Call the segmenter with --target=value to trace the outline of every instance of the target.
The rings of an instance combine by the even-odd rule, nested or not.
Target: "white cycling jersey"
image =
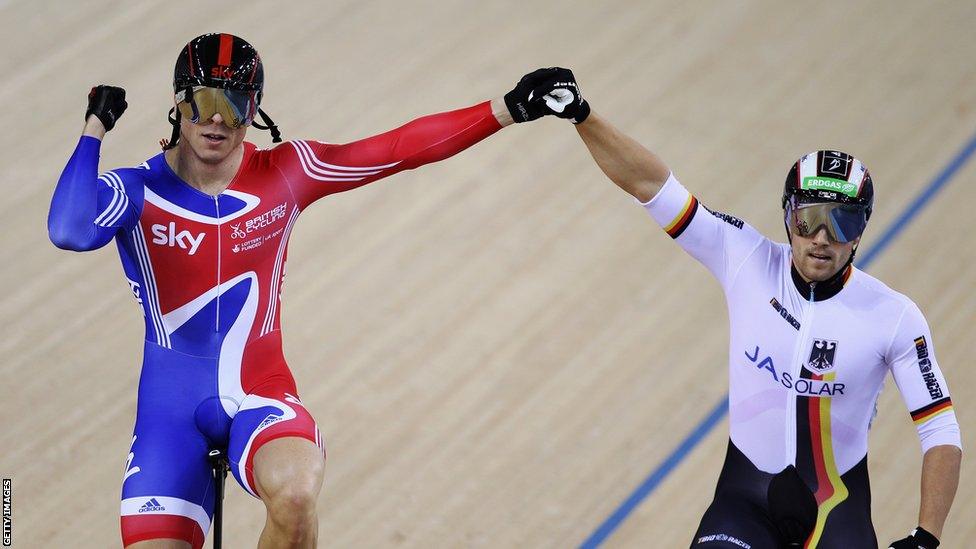
[[[929,328],[916,303],[853,266],[832,282],[810,285],[804,282],[792,266],[790,245],[769,240],[739,218],[706,209],[671,175],[661,191],[643,206],[678,244],[717,277],[726,295],[731,331],[729,353],[729,400],[731,440],[760,471],[775,473],[790,465],[814,467],[820,486],[830,485],[834,494],[845,493],[840,477],[866,457],[867,435],[886,373],[891,372],[915,423],[923,452],[936,445],[961,446],[959,430],[945,379],[937,363]]]

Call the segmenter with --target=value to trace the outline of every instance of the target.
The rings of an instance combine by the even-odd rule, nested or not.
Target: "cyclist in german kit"
[[[525,76],[502,100],[487,101],[468,108],[423,117],[388,132],[348,144],[296,140],[263,150],[244,140],[248,125],[271,130],[275,142],[281,141],[276,127],[261,109],[264,69],[252,45],[230,34],[206,34],[188,42],[178,57],[174,78],[173,134],[162,152],[136,167],[97,173],[101,140],[126,108],[123,89],[98,85],[90,92],[84,132],[55,189],[48,220],[50,238],[59,248],[80,251],[97,249],[115,239],[128,285],[144,311],[146,336],[134,433],[123,479],[120,530],[125,546],[202,547],[211,522],[215,499],[207,454],[213,447],[225,450],[234,476],[247,492],[263,500],[268,512],[260,547],[313,547],[317,537],[316,501],[324,475],[324,446],[317,426],[301,401],[281,349],[279,296],[289,236],[300,213],[317,199],[452,156],[511,123],[532,120],[545,113],[527,101],[534,89],[552,79],[551,71],[540,70]],[[253,123],[259,114],[266,125]]]
[[[600,168],[614,183],[635,197],[669,236],[716,277],[725,292],[730,319],[729,377],[730,442],[713,501],[703,516],[691,547],[812,547],[844,549],[878,547],[871,519],[867,459],[867,434],[886,373],[891,372],[914,421],[924,455],[918,528],[892,548],[936,548],[957,486],[961,456],[960,435],[946,382],[938,366],[928,325],[916,304],[853,265],[853,256],[874,204],[870,172],[854,156],[838,151],[819,151],[802,156],[786,178],[782,204],[789,243],[774,243],[736,217],[708,209],[686,190],[660,159],[594,113],[576,129]],[[556,96],[578,90],[551,90]]]

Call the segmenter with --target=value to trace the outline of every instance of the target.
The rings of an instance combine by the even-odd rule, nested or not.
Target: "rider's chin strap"
[[[252,124],[255,128],[263,130],[269,130],[271,134],[274,143],[278,143],[282,141],[280,132],[278,128],[266,113],[262,109],[258,108],[258,113],[261,117],[265,125],[262,125],[253,120]]]
[[[784,202],[784,228],[785,228],[789,244],[792,244],[792,234],[790,230],[788,221],[790,213],[787,208]]]
[[[168,119],[172,126],[173,127],[171,137],[168,143],[162,147],[165,150],[172,149],[177,145],[180,135],[180,125],[181,115],[179,110],[174,107],[169,110]],[[173,116],[175,111],[175,117]]]
[[[859,244],[859,241],[857,245],[856,243],[852,248],[852,250],[849,258],[847,262],[841,270],[842,272],[848,266],[852,264],[854,260]]]

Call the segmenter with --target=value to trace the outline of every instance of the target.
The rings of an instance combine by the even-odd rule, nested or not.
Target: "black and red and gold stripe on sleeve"
[[[689,194],[686,202],[677,215],[664,229],[671,238],[677,238],[690,224],[698,210],[699,202],[693,195]]]
[[[921,425],[937,416],[948,412],[952,410],[952,403],[950,397],[946,397],[935,401],[923,407],[911,412],[911,416],[916,426]]]

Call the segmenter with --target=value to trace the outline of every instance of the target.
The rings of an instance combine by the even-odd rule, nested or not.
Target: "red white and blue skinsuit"
[[[225,191],[217,196],[205,195],[178,178],[160,153],[138,167],[117,169],[97,175],[100,140],[82,136],[57,185],[48,220],[50,238],[58,247],[80,251],[98,249],[115,238],[128,284],[144,312],[146,333],[135,428],[122,486],[121,529],[125,545],[146,539],[177,538],[201,548],[212,518],[214,495],[207,454],[211,447],[226,446],[233,474],[244,489],[257,497],[251,463],[258,448],[277,437],[303,437],[324,448],[316,424],[299,399],[295,383],[282,354],[279,295],[289,235],[299,214],[311,203],[330,194],[349,190],[398,172],[450,157],[501,129],[488,102],[464,109],[420,118],[387,133],[343,145],[297,140],[264,151],[246,142],[241,167]]]

